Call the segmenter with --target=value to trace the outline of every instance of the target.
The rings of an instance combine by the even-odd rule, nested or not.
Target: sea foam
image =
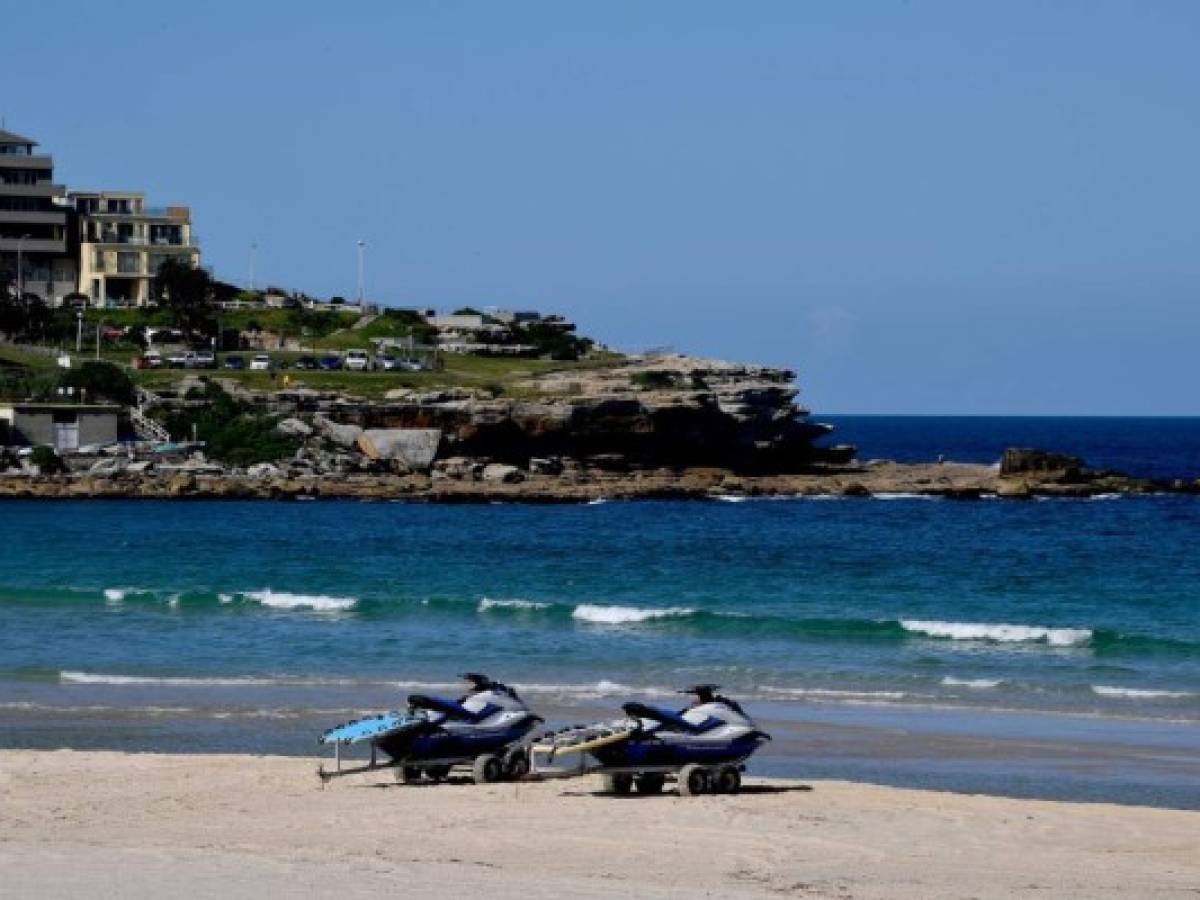
[[[1001,624],[967,623],[919,620],[901,620],[900,624],[907,631],[932,637],[960,640],[987,641],[1006,643],[1042,643],[1058,647],[1077,646],[1085,644],[1092,638],[1092,631],[1087,629]]]
[[[1111,686],[1097,685],[1092,685],[1091,690],[1098,695],[1106,697],[1116,697],[1132,699],[1180,699],[1195,696],[1192,692],[1163,690],[1124,688]]]
[[[958,678],[951,676],[946,676],[940,681],[943,686],[962,687],[977,690],[991,689],[1000,686],[1003,682],[999,679],[987,679],[983,678],[971,679]]]
[[[298,594],[286,592],[277,592],[270,589],[260,591],[244,592],[243,597],[265,606],[281,609],[309,609],[321,612],[332,612],[348,610],[356,605],[358,599],[351,597],[340,597],[321,595]]]
[[[639,608],[614,605],[608,606],[604,605],[582,604],[573,609],[572,618],[596,624],[613,625],[640,623],[652,620],[688,616],[696,611],[692,608],[682,607],[660,608]]]
[[[485,597],[478,603],[478,612],[484,612],[495,609],[530,610],[537,610],[549,608],[551,604],[542,602],[519,599],[494,599]]]

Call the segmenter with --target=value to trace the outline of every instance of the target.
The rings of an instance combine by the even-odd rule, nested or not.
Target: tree
[[[205,270],[174,259],[168,259],[162,263],[154,281],[154,293],[159,303],[170,311],[173,322],[189,338],[197,334],[214,334],[216,326],[214,302],[214,283],[211,277]]]
[[[89,398],[93,399],[102,397],[126,405],[133,404],[135,390],[132,380],[120,367],[104,361],[86,361],[77,368],[66,371],[60,378],[60,386],[67,386],[86,391]]]

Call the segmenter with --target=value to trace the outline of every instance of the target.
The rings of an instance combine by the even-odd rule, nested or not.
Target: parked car
[[[240,355],[228,355],[224,361],[224,368],[231,370],[245,370],[246,366],[246,362],[244,357]]]
[[[424,371],[425,367],[419,360],[409,359],[400,360],[400,368],[405,371],[416,372]]]
[[[347,370],[356,371],[369,371],[374,368],[369,351],[361,349],[348,349],[345,354],[344,366]]]
[[[185,351],[173,351],[165,357],[167,366],[171,368],[185,368],[188,364],[190,356],[189,352]]]
[[[216,368],[216,359],[215,355],[212,351],[204,350],[199,350],[189,354],[188,367],[195,368],[209,369]]]
[[[300,370],[315,370],[319,368],[318,360],[314,356],[308,355],[304,355],[297,358],[293,364],[295,369]]]
[[[376,361],[377,367],[384,371],[394,371],[400,368],[400,360],[392,355],[387,353],[377,356]]]
[[[163,368],[166,364],[165,360],[159,352],[151,349],[142,355],[142,359],[146,368]]]
[[[322,357],[319,361],[319,366],[322,371],[334,371],[342,369],[342,362],[341,358],[335,355],[329,355]]]
[[[250,367],[250,371],[272,371],[273,365],[271,358],[268,354],[257,354],[251,358]]]

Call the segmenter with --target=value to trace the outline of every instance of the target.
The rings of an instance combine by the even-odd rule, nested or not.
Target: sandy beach
[[[1200,891],[1200,814],[1194,812],[959,795],[820,781],[808,783],[748,779],[746,792],[738,796],[621,798],[600,795],[598,779],[476,787],[468,784],[413,787],[396,785],[386,772],[345,778],[320,788],[313,761],[282,757],[153,755],[65,751],[0,753],[0,862],[6,896],[163,897],[379,896],[598,897],[1008,897],[1019,894],[1061,897],[1184,897]]]

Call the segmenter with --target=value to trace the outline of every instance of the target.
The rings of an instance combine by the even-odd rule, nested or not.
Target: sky
[[[79,189],[144,189],[154,205],[190,204],[207,266],[221,279],[246,284],[255,243],[257,281],[324,296],[356,294],[356,241],[365,239],[367,296],[391,306],[538,308],[566,313],[589,335],[627,351],[660,348],[795,368],[806,405],[830,413],[1200,415],[1200,178],[1200,3],[1087,0],[981,2],[613,0],[602,2],[362,2],[50,3],[18,4],[3,15],[0,113],[9,129],[36,139],[55,157],[58,181]]]

